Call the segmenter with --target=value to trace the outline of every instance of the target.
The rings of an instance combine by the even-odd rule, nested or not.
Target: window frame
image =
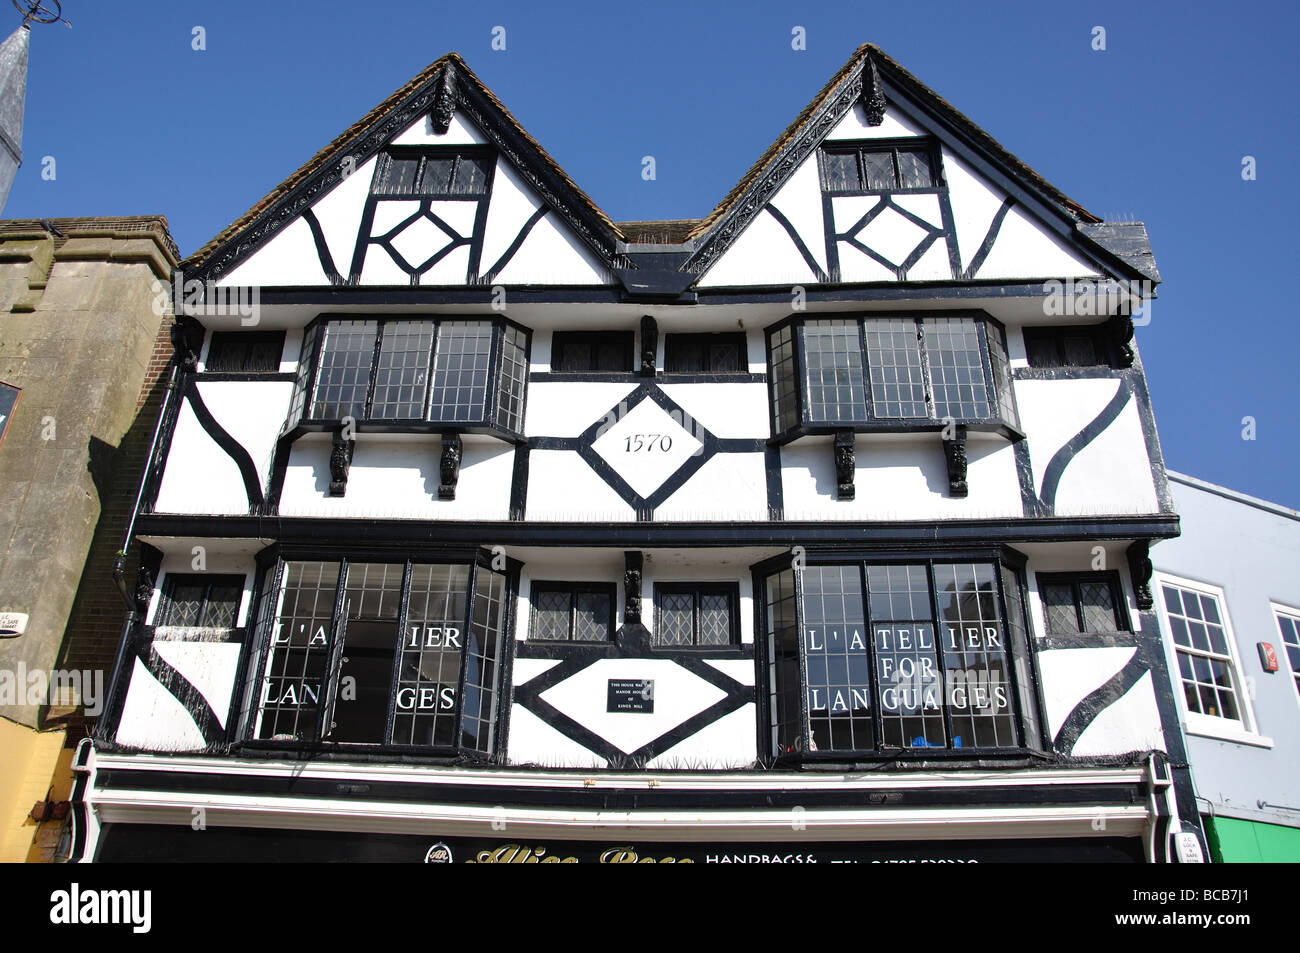
[[[259,573],[264,572],[257,597],[257,617],[249,623],[252,648],[239,683],[243,686],[238,723],[232,735],[242,747],[254,750],[332,752],[421,755],[432,758],[465,757],[495,761],[504,755],[508,726],[509,699],[505,693],[514,646],[514,604],[520,563],[508,559],[506,571],[492,569],[491,554],[484,551],[449,554],[342,553],[297,550],[277,553]],[[463,566],[467,569],[462,633],[467,637],[460,650],[453,735],[452,744],[417,745],[392,742],[397,719],[403,644],[410,610],[413,566]],[[272,634],[283,603],[285,568],[289,563],[338,563],[338,574],[333,592],[321,680],[312,736],[300,739],[258,738],[264,706],[262,696],[273,654]],[[397,632],[383,738],[377,742],[338,742],[328,737],[343,673],[341,669],[346,637],[345,598],[351,565],[383,562],[401,567],[401,587],[395,624]],[[480,569],[502,578],[497,654],[494,658],[492,736],[488,749],[465,746],[466,688],[470,664],[469,637],[478,615],[476,604]]]
[[[822,194],[828,197],[851,196],[872,196],[884,194],[933,193],[946,188],[938,141],[931,137],[898,137],[890,138],[825,142],[817,151],[818,160],[819,184]],[[828,178],[827,155],[841,155],[852,153],[856,156],[860,184],[866,182],[864,155],[890,153],[896,183],[902,183],[902,174],[899,151],[924,151],[928,161],[931,184],[924,186],[907,186],[897,185],[879,188],[840,189],[831,187]]]
[[[755,634],[759,655],[760,750],[781,763],[820,762],[1020,758],[1031,752],[1043,753],[1050,744],[1041,731],[1046,724],[1039,671],[1025,588],[1024,565],[1018,553],[1008,550],[965,549],[908,555],[870,553],[806,554],[806,566],[852,566],[859,571],[866,628],[872,635],[867,655],[872,706],[873,749],[778,750],[777,737],[784,718],[798,728],[804,746],[812,739],[808,699],[808,659],[803,637],[804,572],[793,570],[786,555],[753,566],[757,628]],[[877,654],[867,584],[868,569],[875,567],[925,565],[931,617],[937,633],[940,624],[937,598],[933,590],[935,564],[989,564],[994,570],[995,606],[1005,642],[1005,671],[1011,722],[1017,744],[1003,747],[953,747],[952,708],[946,696],[948,684],[942,649],[936,651],[936,668],[943,681],[942,715],[945,734],[945,747],[884,747]],[[792,721],[774,705],[780,689],[774,682],[767,581],[783,571],[791,571],[794,578],[794,617],[798,643],[797,713]],[[1019,646],[1006,589],[1009,580],[1019,588],[1020,624],[1025,644]]]
[[[724,332],[668,332],[664,334],[664,372],[666,376],[675,375],[722,376],[734,374],[747,374],[749,369],[747,348],[748,336],[744,331],[726,331]],[[738,360],[736,368],[732,370],[715,370],[709,369],[691,370],[674,367],[674,358],[680,358],[681,354],[680,349],[696,342],[703,346],[716,342],[736,345]]]
[[[654,623],[650,642],[652,649],[662,651],[724,651],[740,647],[739,606],[739,584],[735,582],[666,581],[655,581],[653,588]],[[667,644],[661,641],[661,624],[662,600],[665,595],[690,593],[693,597],[692,614],[692,640],[690,644]],[[728,641],[721,644],[701,644],[699,640],[700,634],[700,598],[704,595],[725,595],[728,600]]]
[[[217,573],[199,572],[181,573],[168,571],[164,575],[160,589],[159,600],[153,616],[153,625],[157,627],[235,629],[239,627],[239,622],[247,579],[243,573]],[[191,584],[196,580],[203,580],[205,588],[199,616],[201,620],[204,612],[210,603],[213,587],[220,585],[238,587],[238,594],[235,599],[233,620],[230,626],[204,626],[201,621],[196,625],[188,626],[171,621],[170,616],[175,608],[175,590],[178,585]]]
[[[987,417],[951,418],[971,431],[998,433],[1012,441],[1023,437],[1009,360],[1005,324],[985,312],[976,310],[911,312],[837,312],[792,314],[765,329],[765,366],[767,370],[768,420],[772,428],[771,444],[781,445],[808,435],[824,435],[846,430],[858,433],[889,432],[928,432],[944,430],[946,417],[937,415],[935,400],[936,383],[925,338],[926,320],[957,318],[973,320],[979,339],[981,369],[984,377],[984,398],[993,415]],[[807,322],[828,321],[857,322],[865,417],[859,420],[813,421],[807,384],[807,359],[802,328]],[[897,319],[913,320],[916,325],[921,380],[928,417],[877,416],[872,389],[871,354],[867,344],[868,322]],[[773,364],[774,338],[788,329],[791,338],[793,383],[794,423],[782,429],[779,423],[788,413],[777,416],[777,392],[782,382]],[[994,355],[994,346],[1000,348],[1001,362]]]
[[[626,374],[630,376],[636,373],[636,357],[635,334],[629,330],[598,330],[564,329],[552,331],[551,339],[550,370],[551,374],[568,375],[595,374]],[[578,370],[566,369],[559,366],[557,340],[562,338],[566,342],[586,338],[593,349],[602,342],[618,345],[623,352],[623,366],[615,370],[606,370],[590,367]]]
[[[204,373],[261,377],[279,374],[284,355],[286,336],[285,330],[237,331],[213,330],[210,334],[207,350],[204,357]],[[248,350],[239,367],[214,366],[214,353],[221,357],[220,348],[244,344]],[[264,343],[275,347],[275,358],[270,367],[258,368],[248,366],[253,347],[259,343]]]
[[[1286,657],[1286,663],[1291,674],[1291,680],[1296,692],[1297,702],[1300,702],[1300,665],[1294,664],[1287,649],[1290,644],[1286,640],[1286,636],[1281,626],[1281,620],[1285,618],[1291,621],[1296,631],[1298,641],[1294,647],[1300,655],[1300,609],[1288,606],[1275,602],[1270,602],[1270,610],[1278,627],[1282,650],[1281,654]]]
[[[442,201],[481,201],[489,196],[493,186],[495,152],[488,146],[439,147],[393,145],[383,150],[379,155],[370,185],[369,197],[381,199],[428,199]],[[488,160],[482,192],[453,192],[449,190],[427,192],[420,190],[430,159],[453,159],[453,164],[449,184],[454,181],[460,161],[467,158],[474,160]],[[379,191],[380,182],[385,183],[394,159],[401,160],[418,160],[414,189],[400,191]]]
[[[313,417],[320,381],[321,364],[330,325],[346,321],[376,322],[376,332],[366,385],[363,415],[354,417],[356,432],[474,433],[489,434],[514,442],[522,440],[527,408],[528,379],[531,356],[531,329],[504,317],[485,318],[481,315],[429,314],[385,315],[381,314],[331,313],[318,316],[306,325],[303,332],[304,353],[300,354],[288,415],[281,436],[333,430],[342,422],[343,417]],[[481,417],[450,421],[430,419],[435,400],[435,372],[443,325],[470,322],[491,328],[491,340]],[[371,417],[386,326],[432,321],[433,331],[425,367],[426,380],[421,417]],[[500,423],[503,376],[506,370],[506,335],[508,329],[523,335],[522,354],[523,377],[519,400],[518,429],[512,429]]]
[[[1122,582],[1117,571],[1112,570],[1100,571],[1054,572],[1036,572],[1035,577],[1038,594],[1043,613],[1044,636],[1051,638],[1122,633],[1129,633],[1133,631]],[[1086,582],[1105,583],[1110,589],[1117,621],[1117,628],[1091,632],[1084,627],[1084,615],[1079,585]],[[1052,631],[1043,590],[1044,585],[1067,585],[1071,585],[1078,630],[1066,633]]]
[[[616,631],[617,587],[615,583],[593,581],[531,580],[528,603],[529,615],[528,642],[541,645],[572,645],[587,646],[608,645],[614,641]],[[537,634],[538,619],[536,602],[539,592],[567,592],[569,597],[569,614],[568,637],[564,639],[543,638]],[[598,593],[608,597],[609,611],[606,621],[606,637],[602,639],[575,639],[577,595],[582,592]]]
[[[1157,570],[1153,579],[1156,590],[1155,606],[1171,664],[1169,673],[1172,689],[1185,730],[1188,734],[1271,748],[1274,743],[1259,731],[1226,601],[1225,591],[1222,587]],[[1241,718],[1233,719],[1191,711],[1187,705],[1178,657],[1182,649],[1175,640],[1165,600],[1165,585],[1196,594],[1209,596],[1215,600],[1229,654],[1227,658],[1234,680],[1233,688]],[[1221,658],[1215,654],[1188,648],[1188,654],[1197,657]]]
[[[1106,323],[1092,325],[1074,325],[1064,326],[1042,325],[1026,325],[1021,328],[1027,366],[1034,369],[1053,370],[1067,370],[1075,368],[1103,368],[1118,369],[1117,356],[1113,340]],[[1088,337],[1098,359],[1095,363],[1081,364],[1069,362],[1065,347],[1066,337]],[[1036,359],[1034,349],[1049,344],[1055,349],[1054,360],[1048,364]]]

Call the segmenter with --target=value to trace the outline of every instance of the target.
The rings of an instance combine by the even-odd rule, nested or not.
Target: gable
[[[497,282],[560,285],[609,285],[617,230],[481,85],[452,54],[402,104],[388,101],[338,139],[186,264],[193,276],[232,286],[470,286]]]
[[[863,56],[857,74],[842,71],[749,174],[748,180],[708,218],[687,267],[700,273],[697,287],[823,283],[966,281],[1027,281],[1098,276],[1113,272],[1075,227],[1093,219],[1006,153],[990,156],[953,132],[955,119],[970,123],[929,92],[950,116],[922,106],[895,84],[880,79],[872,56]],[[905,164],[924,154],[930,178],[919,175],[909,181]],[[893,181],[868,177],[888,165],[893,151]],[[857,179],[840,177],[839,161],[852,164]]]

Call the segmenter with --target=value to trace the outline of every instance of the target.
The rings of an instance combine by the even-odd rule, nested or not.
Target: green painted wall
[[[1300,862],[1300,828],[1217,817],[1207,819],[1206,829],[1209,839],[1212,859],[1217,863]]]

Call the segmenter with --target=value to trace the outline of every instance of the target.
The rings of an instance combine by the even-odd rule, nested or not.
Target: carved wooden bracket
[[[1149,540],[1138,540],[1129,546],[1126,553],[1133,584],[1137,606],[1141,610],[1148,610],[1153,607],[1154,601],[1150,585],[1153,569],[1153,565],[1149,557]]]
[[[1108,320],[1107,327],[1114,339],[1116,344],[1118,362],[1121,367],[1127,368],[1133,365],[1135,357],[1131,344],[1134,334],[1134,326],[1130,314],[1118,313]]]
[[[329,487],[329,496],[345,496],[348,477],[355,447],[355,440],[344,436],[343,427],[333,432],[331,451],[329,461],[331,480]]]
[[[951,439],[944,437],[942,441],[945,455],[949,484],[949,496],[959,498],[968,496],[966,443],[967,429],[965,425],[956,425]]]
[[[204,338],[204,328],[194,319],[182,316],[170,328],[170,337],[178,361],[184,371],[193,373],[196,369]]]
[[[882,124],[887,105],[878,71],[874,59],[868,54],[866,67],[863,72],[863,83],[861,97],[861,101],[864,107],[868,124],[874,127]]]
[[[448,63],[444,66],[439,86],[435,95],[430,115],[431,121],[434,129],[439,135],[444,134],[448,131],[455,107],[455,87],[456,79],[453,65]]]
[[[644,377],[654,377],[656,372],[656,361],[658,338],[658,332],[657,323],[654,317],[647,315],[641,318],[640,328],[641,336],[641,356],[639,374]]]
[[[853,431],[841,430],[834,434],[834,460],[837,478],[837,499],[842,500],[853,500],[855,496],[855,471],[856,467],[855,444],[855,435]]]
[[[644,558],[640,551],[625,551],[624,591],[625,595],[624,618],[624,624],[641,623],[641,610],[642,578]]]
[[[440,463],[440,482],[438,495],[440,500],[454,500],[456,488],[458,482],[463,450],[460,436],[454,433],[442,434],[442,447]]]

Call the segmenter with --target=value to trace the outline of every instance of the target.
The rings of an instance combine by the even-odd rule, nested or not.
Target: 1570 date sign
[[[672,449],[672,436],[667,434],[630,434],[625,439],[625,451],[630,453],[659,451],[664,453]]]

